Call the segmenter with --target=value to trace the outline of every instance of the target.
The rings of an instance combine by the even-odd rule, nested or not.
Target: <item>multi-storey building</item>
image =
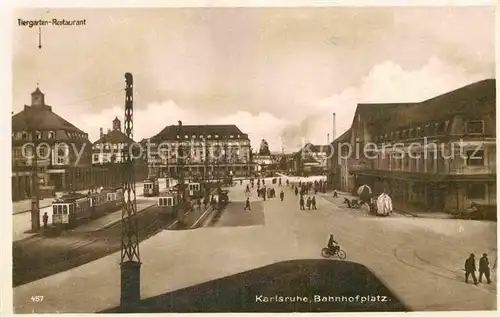
[[[120,165],[124,163],[124,152],[128,150],[131,154],[131,158],[135,160],[135,168],[136,180],[143,180],[147,175],[147,167],[143,158],[140,154],[140,148],[139,144],[135,144],[134,140],[130,139],[126,134],[122,132],[121,126],[121,122],[116,116],[112,123],[112,129],[108,129],[106,134],[103,133],[103,128],[100,128],[100,136],[98,140],[94,142],[93,146],[92,163],[95,167],[108,168],[110,178],[110,182],[115,184],[121,182],[122,173]]]
[[[484,204],[496,204],[496,141],[495,80],[484,80],[419,103],[393,104],[362,104],[358,105],[350,132],[352,137],[346,144],[353,150],[353,154],[347,159],[334,167],[334,174],[339,167],[348,170],[350,182],[342,182],[339,176],[334,176],[334,187],[352,192],[361,184],[371,185],[375,192],[387,191],[392,196],[395,202],[414,205],[428,210],[459,211],[469,206],[472,201]],[[356,148],[362,149],[356,154]]]
[[[91,170],[91,144],[88,139],[88,135],[52,111],[52,107],[45,103],[45,96],[38,87],[31,95],[31,106],[25,105],[23,110],[12,117],[12,192],[14,200],[31,197],[33,164],[36,156],[37,162],[39,187],[41,191],[48,190],[82,189],[89,185],[92,179]],[[37,149],[37,156],[34,155],[33,144]]]
[[[159,133],[148,140],[142,140],[141,143],[145,151],[148,163],[150,176],[165,177],[178,177],[179,171],[183,170],[185,178],[213,179],[220,178],[230,175],[237,176],[249,175],[253,172],[255,167],[251,160],[251,153],[250,141],[247,134],[243,133],[236,125],[172,125],[166,127]]]

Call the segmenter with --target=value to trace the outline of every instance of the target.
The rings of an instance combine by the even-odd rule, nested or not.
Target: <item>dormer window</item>
[[[241,137],[239,133],[237,136],[237,138],[240,138]]]
[[[49,131],[48,134],[48,139],[52,139],[55,138],[55,132],[53,131]]]
[[[196,137],[197,136],[193,134],[192,137],[192,139],[195,139]]]
[[[219,137],[219,135],[217,134],[214,136],[217,140]]]
[[[207,135],[207,138],[210,139],[211,139],[211,135]]]
[[[187,139],[190,137],[187,135],[185,135],[184,138]]]
[[[466,133],[475,134],[480,134],[484,133],[484,122],[481,120],[472,120],[466,122]]]
[[[36,131],[35,135],[37,140],[43,139],[42,138],[42,132],[38,131]]]
[[[233,139],[235,137],[232,135],[230,135],[230,138]]]
[[[178,139],[180,139],[180,136],[178,135],[175,137]]]

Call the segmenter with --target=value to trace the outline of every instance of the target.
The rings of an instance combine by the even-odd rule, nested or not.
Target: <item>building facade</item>
[[[345,169],[352,181],[342,181],[343,174],[332,170],[334,187],[347,191],[354,192],[359,185],[366,184],[372,186],[375,193],[388,192],[395,202],[404,205],[411,205],[427,210],[455,212],[465,209],[473,202],[496,205],[496,103],[495,80],[484,80],[419,103],[395,104],[359,104],[350,130],[351,138],[347,144],[352,149],[359,148],[363,149],[358,155],[354,154],[340,163],[336,168]]]
[[[122,132],[121,126],[121,122],[116,116],[112,123],[112,129],[109,129],[105,135],[103,132],[103,128],[100,129],[100,136],[98,140],[94,142],[93,146],[92,161],[93,167],[108,171],[109,179],[106,183],[119,184],[122,180],[123,170],[123,164],[125,161],[124,151],[130,151],[132,159],[135,159],[135,180],[142,180],[147,177],[147,165],[146,165],[142,155],[140,155],[140,148],[139,144],[135,144],[134,140],[130,139],[126,134]]]
[[[292,168],[293,172],[298,175],[319,174],[325,174],[327,171],[327,161],[331,151],[331,145],[314,145],[310,143],[307,143],[297,152],[293,155]]]
[[[160,133],[149,139],[141,141],[148,164],[150,176],[177,178],[182,170],[186,179],[216,179],[228,176],[247,176],[254,173],[255,165],[252,161],[250,141],[247,134],[243,133],[236,125],[173,125],[165,127]]]
[[[36,160],[39,188],[42,193],[70,189],[83,189],[92,182],[91,145],[88,139],[88,135],[52,111],[52,107],[45,103],[45,96],[38,87],[31,95],[31,105],[25,105],[23,110],[12,117],[12,194],[14,200],[29,198],[32,194],[32,183],[34,170],[33,166]]]

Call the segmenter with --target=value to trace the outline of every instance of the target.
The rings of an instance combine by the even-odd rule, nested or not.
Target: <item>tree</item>
[[[269,146],[266,140],[264,139],[263,138],[260,145],[259,154],[259,155],[263,155],[270,156],[271,152],[270,154]]]

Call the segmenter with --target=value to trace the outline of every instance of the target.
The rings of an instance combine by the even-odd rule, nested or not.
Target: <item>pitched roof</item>
[[[222,138],[227,137],[231,135],[235,136],[240,135],[240,138],[248,138],[248,135],[243,133],[236,125],[182,125],[182,134],[190,137],[193,135],[199,136],[200,135],[212,135],[216,134]],[[169,139],[177,139],[177,135],[179,134],[179,125],[171,125],[166,127],[160,132],[152,138]]]
[[[332,142],[329,144],[334,145],[335,143],[346,142],[350,141],[351,137],[351,133],[352,129],[350,128],[346,131],[340,136]]]
[[[128,137],[122,132],[119,130],[111,130],[110,132],[104,135],[96,141],[95,140],[94,144],[103,143],[126,143],[130,144],[135,142],[134,141]]]
[[[495,108],[496,94],[495,79],[487,79],[457,89],[430,99],[421,102],[409,103],[369,104],[359,104],[357,108],[353,121],[353,126],[358,115],[368,119],[366,121],[370,127],[385,131],[390,131],[414,125],[425,123],[429,121],[436,121],[445,120],[459,114],[475,114],[488,112],[495,116]],[[489,102],[490,107],[483,106]]]
[[[85,132],[79,129],[69,122],[52,111],[50,106],[45,106],[41,107],[37,106],[25,106],[23,110],[12,117],[12,131],[22,131],[30,128],[42,131],[61,130],[86,134]]]

